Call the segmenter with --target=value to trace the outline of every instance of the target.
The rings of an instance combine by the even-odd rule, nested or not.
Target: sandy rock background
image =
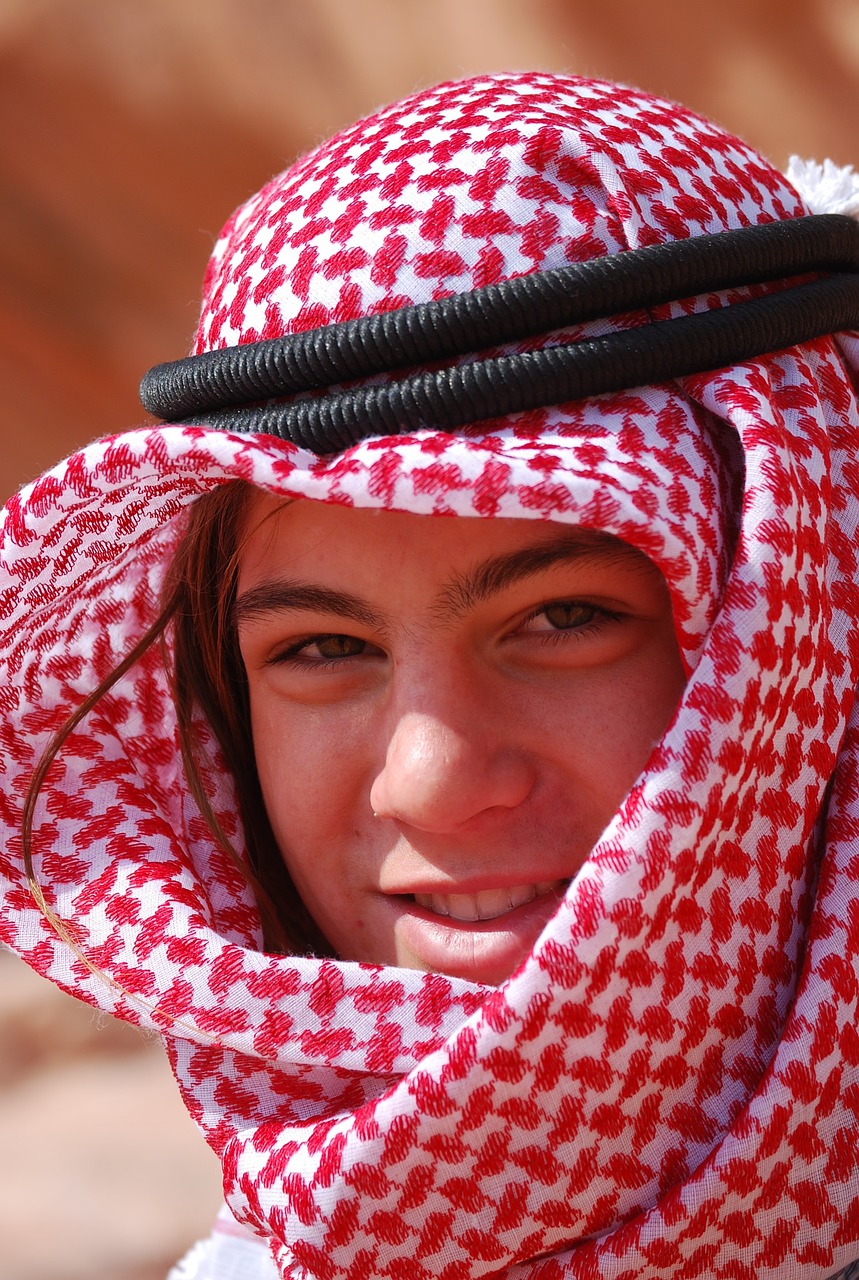
[[[0,1280],[161,1280],[194,1240],[207,1234],[221,1200],[218,1164],[185,1112],[160,1046],[137,1031],[72,1000],[27,969],[18,959],[0,950]]]
[[[845,164],[859,162],[859,5],[853,0],[396,0],[0,0],[0,498],[84,442],[141,422],[137,382],[150,365],[185,354],[193,332],[203,271],[213,241],[229,212],[296,156],[376,107],[436,82],[483,72],[535,68],[609,77],[683,102],[743,136],[782,167],[791,152]]]

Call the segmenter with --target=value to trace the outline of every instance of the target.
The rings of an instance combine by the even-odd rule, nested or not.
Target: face
[[[261,495],[251,512],[241,554],[236,613],[241,651],[248,675],[253,739],[264,800],[276,840],[302,899],[340,958],[397,965],[498,985],[522,962],[672,718],[684,681],[665,582],[650,560],[615,538],[539,521],[434,518],[297,501],[288,505]]]

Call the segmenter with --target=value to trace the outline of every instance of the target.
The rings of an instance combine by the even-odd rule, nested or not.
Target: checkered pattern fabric
[[[705,375],[445,432],[368,439],[339,456],[319,459],[289,444],[189,427],[144,429],[92,444],[10,501],[0,527],[0,739],[3,755],[0,939],[68,991],[164,1034],[186,1104],[222,1161],[233,1214],[269,1243],[279,1273],[294,1280],[656,1278],[706,1277],[823,1280],[859,1256],[859,718],[854,703],[859,661],[857,337],[841,334]],[[123,655],[151,617],[184,508],[200,493],[238,476],[278,494],[427,514],[548,520],[599,527],[646,551],[667,578],[689,683],[675,719],[525,963],[493,991],[437,975],[262,953],[255,905],[203,824],[184,783],[160,653],[152,650],[70,735],[42,790],[34,822],[36,874],[56,912],[73,926],[78,952],[56,937],[35,905],[22,871],[21,802],[40,751],[64,718]],[[793,188],[745,144],[684,110],[614,84],[538,75],[486,77],[428,90],[353,126],[273,180],[229,221],[210,263],[196,350],[228,346],[442,296],[544,267],[805,213]],[[242,844],[231,790],[211,741],[202,765],[223,828]],[[637,312],[550,336],[552,342],[649,322]],[[657,309],[657,316],[724,305],[710,294]]]

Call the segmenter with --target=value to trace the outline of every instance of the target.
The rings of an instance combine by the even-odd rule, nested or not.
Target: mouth
[[[477,888],[467,893],[413,892],[399,895],[395,931],[398,961],[402,965],[495,986],[505,981],[526,957],[554,913],[570,882],[567,878],[513,886]]]
[[[564,880],[552,880],[517,886],[488,889],[472,893],[442,894],[414,893],[412,897],[416,905],[437,916],[465,923],[472,923],[495,920],[537,899],[550,894],[560,895],[566,888],[568,882]]]

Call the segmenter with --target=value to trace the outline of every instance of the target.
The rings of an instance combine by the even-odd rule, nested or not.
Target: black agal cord
[[[465,293],[288,336],[210,352],[153,367],[143,378],[140,396],[145,409],[168,421],[280,436],[321,454],[338,452],[366,436],[400,434],[423,428],[449,429],[490,418],[715,369],[859,325],[859,222],[844,215],[816,215],[652,246],[524,276]],[[564,327],[714,291],[774,281],[785,285],[766,296],[580,341],[499,357],[481,356],[488,348],[549,334]],[[416,366],[466,358],[464,363],[345,388],[339,385]],[[824,279],[790,285],[791,277],[830,272]]]

